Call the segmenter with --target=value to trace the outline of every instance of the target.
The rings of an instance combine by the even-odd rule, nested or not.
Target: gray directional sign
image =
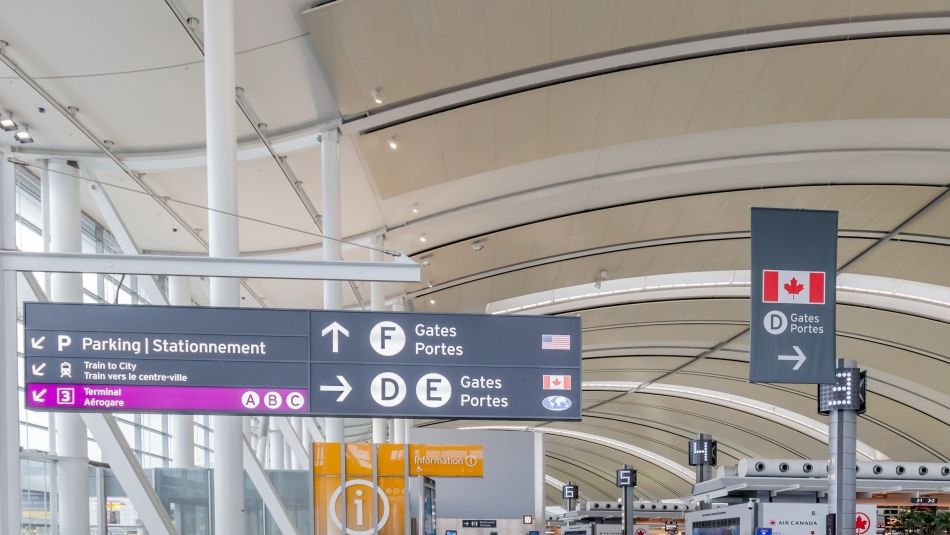
[[[567,317],[550,317],[177,307],[28,303],[25,309],[26,403],[32,409],[133,412],[221,413],[536,420],[579,420],[581,412],[580,319]]]
[[[837,212],[829,211],[752,208],[751,304],[750,382],[827,384],[835,382],[835,290],[837,262]]]

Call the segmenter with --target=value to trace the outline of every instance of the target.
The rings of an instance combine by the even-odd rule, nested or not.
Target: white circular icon
[[[360,490],[356,490],[357,502],[356,518],[358,525],[368,525],[368,529],[362,530],[349,528],[349,518],[346,532],[350,535],[371,535],[374,531],[373,523],[366,518],[361,518],[362,513],[374,511],[372,503],[366,505],[362,497],[364,493]],[[331,495],[328,502],[330,519],[338,528],[342,529],[342,524],[337,513],[337,502],[343,493],[343,487],[341,484]],[[382,487],[377,486],[377,495],[382,506],[378,524],[378,528],[382,528],[388,520],[390,512],[389,501]],[[355,479],[346,482],[345,487],[357,486],[366,487],[371,495],[373,487],[373,482],[363,479]],[[346,504],[352,506],[356,504]],[[359,520],[367,520],[362,522]]]
[[[244,407],[248,409],[253,409],[258,407],[260,403],[260,397],[258,393],[253,391],[245,391],[241,396],[241,402]]]
[[[288,407],[295,410],[302,408],[305,402],[305,398],[303,394],[299,392],[293,392],[288,394],[286,400]]]
[[[471,454],[465,457],[465,464],[469,467],[473,467],[477,465],[478,461],[478,459],[473,455]]]
[[[268,392],[264,395],[264,403],[267,408],[272,409],[276,409],[280,407],[283,400],[281,395],[277,392],[272,391]]]
[[[451,399],[452,389],[450,381],[443,375],[436,373],[430,373],[421,377],[416,385],[416,393],[417,397],[422,404],[430,408],[436,408],[444,406]]]
[[[384,407],[393,407],[399,405],[404,399],[406,395],[406,384],[402,377],[397,374],[390,372],[384,372],[376,376],[372,381],[370,387],[370,392],[375,402]]]
[[[770,333],[774,335],[782,334],[788,328],[788,320],[785,314],[778,310],[773,310],[765,314],[763,321],[765,329]]]
[[[370,344],[374,351],[383,356],[392,356],[397,354],[403,349],[406,339],[404,330],[396,323],[389,321],[382,321],[373,326],[370,333]]]

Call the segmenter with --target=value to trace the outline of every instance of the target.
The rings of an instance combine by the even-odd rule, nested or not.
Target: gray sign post
[[[865,376],[856,366],[855,361],[848,359],[839,359],[835,385],[819,385],[819,413],[829,414],[829,515],[835,518],[834,535],[854,535],[856,528],[856,425],[857,415],[865,409],[866,401],[866,391]]]
[[[750,382],[829,384],[835,381],[835,286],[837,265],[837,212],[829,211],[752,208],[751,218],[750,363]]]
[[[637,483],[637,471],[625,463],[616,473],[616,485],[621,488],[622,493],[621,500],[623,515],[623,529],[625,535],[633,535],[632,528],[635,524],[633,505],[635,499],[634,490]]]
[[[92,412],[220,413],[423,418],[558,420],[581,420],[580,321],[579,317],[401,313],[36,303],[25,304],[25,361],[26,405],[29,409]]]

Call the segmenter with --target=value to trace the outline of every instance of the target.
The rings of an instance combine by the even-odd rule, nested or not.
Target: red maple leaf
[[[789,282],[784,284],[783,286],[786,292],[794,297],[794,296],[798,294],[803,290],[804,286],[797,281],[794,276]]]
[[[866,516],[862,514],[858,514],[856,517],[855,526],[856,530],[860,533],[867,531],[868,527],[869,520]]]

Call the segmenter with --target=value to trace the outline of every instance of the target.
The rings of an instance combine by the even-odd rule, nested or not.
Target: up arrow
[[[351,386],[343,376],[337,374],[336,378],[340,383],[340,385],[320,385],[320,391],[340,392],[340,394],[335,401],[340,402],[344,401],[344,400],[352,390]]]
[[[33,402],[40,403],[45,403],[45,396],[47,392],[45,388],[41,390],[34,390],[31,395]]]
[[[43,363],[35,364],[35,363],[31,365],[32,375],[41,377],[46,375],[43,371],[48,363],[45,362],[41,362]]]
[[[796,362],[792,369],[793,371],[797,371],[802,365],[805,361],[807,357],[805,355],[797,345],[793,345],[793,349],[797,355],[778,355],[778,360],[783,361],[796,361]]]
[[[38,338],[31,338],[31,345],[32,349],[38,350],[42,350],[44,348],[43,343],[47,337],[45,335]]]
[[[338,353],[339,347],[339,335],[341,334],[344,336],[349,337],[349,331],[337,322],[335,321],[321,331],[321,336],[325,336],[329,333],[332,333],[332,353]]]

